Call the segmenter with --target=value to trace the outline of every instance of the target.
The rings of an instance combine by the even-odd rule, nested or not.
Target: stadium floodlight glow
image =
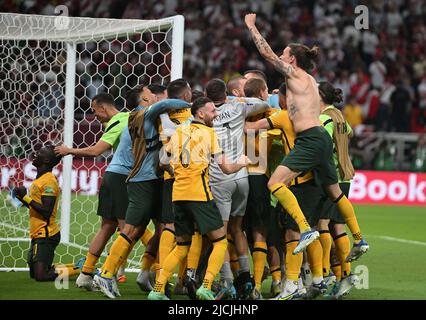
[[[18,184],[28,187],[35,176],[35,171],[29,161],[31,152],[47,141],[79,147],[91,145],[100,137],[101,126],[90,114],[90,100],[96,93],[107,92],[113,94],[119,108],[125,108],[124,96],[128,90],[145,81],[165,84],[182,76],[184,29],[184,16],[175,16],[157,20],[87,18],[0,13],[0,129],[1,135],[0,166],[0,270],[26,270],[26,256],[29,246],[28,211],[10,201],[9,192],[11,187]],[[95,159],[73,159],[69,156],[64,158],[61,165],[54,171],[58,176],[62,191],[59,211],[61,226],[61,243],[57,249],[56,263],[70,263],[85,255],[88,246],[99,226],[99,218],[96,214],[98,189],[101,173],[106,167],[106,160],[112,153],[107,153]],[[138,266],[141,250],[139,244],[129,258],[134,267]]]

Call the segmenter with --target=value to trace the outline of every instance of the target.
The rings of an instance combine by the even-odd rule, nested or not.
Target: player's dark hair
[[[246,97],[260,97],[261,92],[267,88],[265,81],[257,78],[252,78],[248,80],[247,81],[244,86],[244,92]]]
[[[310,49],[310,48],[305,45],[296,43],[292,43],[287,46],[290,47],[290,54],[295,57],[297,62],[297,66],[301,68],[307,72],[311,71],[315,66],[315,61],[317,58],[319,54],[319,47],[315,46]]]
[[[284,82],[280,85],[279,90],[279,94],[285,97],[286,95],[286,91],[287,91],[286,87],[286,83]]]
[[[114,106],[115,108],[115,103],[114,99],[112,95],[108,93],[99,93],[92,98],[92,102],[96,102],[95,101],[99,104],[106,105]]]
[[[139,85],[134,88],[128,91],[127,92],[125,96],[126,106],[129,110],[132,110],[137,107],[140,103],[140,94],[142,93],[143,89],[146,86],[142,85]]]
[[[320,96],[324,103],[330,105],[339,103],[343,101],[343,93],[341,89],[339,88],[335,88],[330,82],[326,81],[320,81],[319,84],[319,88],[318,86]]]
[[[54,166],[58,165],[62,158],[62,156],[60,155],[56,155],[56,154],[54,150],[56,146],[51,142],[47,142],[42,148],[44,148],[48,150],[49,152],[49,160],[51,168],[56,167]]]
[[[177,79],[173,81],[168,84],[167,89],[168,98],[178,99],[182,99],[187,89],[188,90],[189,89],[189,85],[187,81],[186,80],[181,78],[182,79]]]
[[[205,90],[206,92],[206,96],[216,103],[222,102],[226,100],[226,85],[224,81],[220,79],[216,78],[211,80],[207,83]]]
[[[201,97],[205,97],[204,92],[203,92],[199,90],[193,90],[192,93],[192,102],[193,102],[197,99]]]
[[[208,103],[213,103],[213,102],[210,98],[206,97],[201,97],[197,99],[193,102],[193,103],[191,107],[191,112],[193,116],[195,116],[198,110],[203,107]]]
[[[159,84],[151,84],[146,87],[154,94],[160,94],[164,93],[164,92],[167,88],[166,86]]]
[[[227,82],[227,94],[229,95],[233,95],[232,90],[237,89],[239,85],[239,81],[245,79],[243,76],[236,76],[232,78]]]
[[[244,72],[244,76],[245,76],[249,73],[252,73],[257,75],[262,78],[266,83],[267,79],[266,75],[263,71],[259,70],[248,70]]]

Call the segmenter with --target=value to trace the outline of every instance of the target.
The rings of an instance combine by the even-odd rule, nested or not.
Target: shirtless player
[[[268,183],[269,190],[277,197],[281,204],[297,223],[302,234],[298,244],[293,253],[296,254],[304,249],[319,236],[318,232],[311,229],[299,206],[295,197],[287,186],[296,177],[312,169],[314,170],[317,182],[323,184],[330,197],[336,204],[345,221],[352,233],[354,241],[354,245],[347,259],[349,261],[354,261],[369,249],[367,242],[362,237],[352,204],[340,189],[333,160],[333,141],[322,126],[319,119],[320,111],[320,98],[316,80],[308,73],[314,66],[313,60],[318,56],[318,48],[313,46],[312,50],[301,44],[292,43],[287,46],[280,57],[275,54],[255,26],[256,14],[246,14],[245,22],[261,55],[285,76],[287,88],[287,103],[289,116],[294,128],[297,140],[294,148],[275,170]]]

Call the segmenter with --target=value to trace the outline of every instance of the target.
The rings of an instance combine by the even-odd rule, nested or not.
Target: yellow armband
[[[22,201],[28,205],[30,205],[31,201],[33,201],[33,199],[27,195],[25,195],[22,199]]]

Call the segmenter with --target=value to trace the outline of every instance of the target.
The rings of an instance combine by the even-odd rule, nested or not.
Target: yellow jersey
[[[281,129],[284,139],[284,144],[283,142],[284,149],[284,153],[287,155],[294,146],[296,137],[291,121],[288,115],[288,111],[284,109],[279,111],[274,113],[274,114],[267,118],[268,123],[272,129]],[[302,177],[298,177],[294,179],[291,183],[291,185],[302,183],[306,182],[314,178],[311,170]]]
[[[56,221],[57,210],[59,201],[60,190],[58,182],[52,172],[47,172],[40,177],[33,181],[29,189],[29,196],[35,201],[41,204],[42,202],[42,196],[56,196],[56,202],[53,211],[49,219],[47,220],[34,209],[30,206],[29,212],[30,216],[30,236],[32,239],[39,238],[44,238],[53,236],[60,231],[59,227]]]
[[[213,199],[209,184],[209,166],[213,156],[222,153],[215,130],[198,121],[193,121],[191,124],[178,127],[166,147],[167,153],[171,155],[171,166],[173,167],[175,180],[173,184],[172,201],[209,201]]]
[[[257,134],[254,136],[246,133],[246,154],[253,164],[251,164],[247,167],[249,174],[268,174],[268,156],[270,153],[273,139],[266,135],[262,134]],[[267,112],[263,113],[247,118],[246,122],[247,121],[251,122],[255,122],[261,119],[270,117],[276,110],[268,110]],[[258,149],[261,148],[262,150]]]
[[[180,125],[186,121],[192,116],[191,112],[191,108],[183,108],[185,109],[180,109],[172,110],[168,111],[169,119],[177,125]],[[164,180],[172,179],[173,178],[166,170],[164,173]],[[163,130],[162,131],[161,121],[159,121],[159,127],[160,137],[162,137],[162,135],[161,134]],[[162,139],[163,145],[166,145],[168,141],[167,140],[169,139]]]

